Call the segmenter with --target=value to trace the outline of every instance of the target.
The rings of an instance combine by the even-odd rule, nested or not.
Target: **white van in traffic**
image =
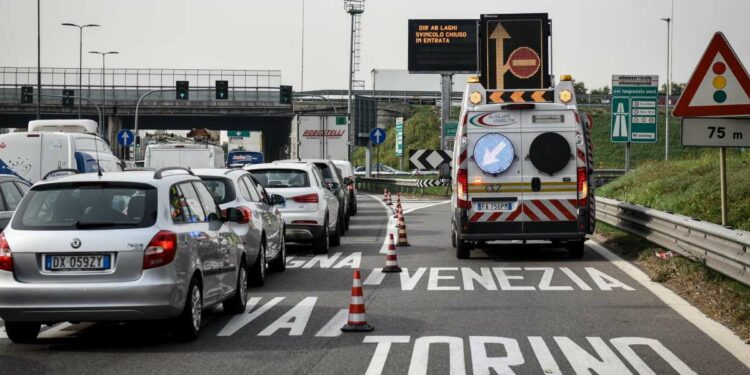
[[[96,135],[97,129],[97,122],[90,120],[77,119],[79,120],[37,120],[29,122],[28,132],[9,133],[0,135],[0,174],[5,174],[17,176],[32,184],[42,179],[50,172],[60,169],[73,169],[82,173],[97,172],[97,166],[104,172],[122,170],[120,161],[112,152],[104,140]]]
[[[451,169],[446,165],[441,168],[441,178],[451,178],[453,187],[452,204],[452,241],[457,250],[457,258],[468,258],[474,244],[500,240],[543,240],[567,246],[571,258],[582,257],[586,235],[593,232],[595,223],[595,210],[592,186],[593,160],[590,132],[590,117],[578,111],[572,77],[563,75],[558,86],[547,90],[505,91],[485,90],[475,77],[470,80],[464,93],[461,114]]]
[[[148,145],[145,152],[144,163],[145,168],[161,169],[167,167],[178,167],[194,169],[199,168],[224,168],[225,162],[223,149],[218,146],[207,144],[169,143]]]

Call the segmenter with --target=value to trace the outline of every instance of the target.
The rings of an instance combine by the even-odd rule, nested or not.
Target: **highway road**
[[[0,374],[13,374],[389,374],[748,374],[749,348],[721,344],[700,328],[706,318],[687,319],[670,306],[682,303],[657,294],[626,265],[609,258],[605,250],[590,242],[582,260],[568,260],[564,249],[493,245],[472,253],[472,259],[457,260],[449,239],[449,205],[436,202],[410,202],[406,204],[409,247],[398,247],[398,261],[404,272],[386,275],[378,271],[385,263],[384,238],[394,224],[383,205],[369,196],[360,196],[359,212],[339,247],[333,248],[328,256],[314,256],[307,247],[292,247],[286,273],[270,274],[264,287],[252,289],[246,315],[226,316],[218,309],[209,313],[198,341],[184,344],[173,340],[164,324],[60,324],[47,329],[35,345],[14,345],[0,332]],[[371,332],[341,333],[339,329],[346,320],[354,268],[361,268],[368,322],[376,328]]]

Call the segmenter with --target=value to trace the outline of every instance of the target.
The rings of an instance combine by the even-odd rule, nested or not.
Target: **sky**
[[[121,54],[107,58],[107,66],[119,68],[165,68],[262,69],[282,70],[282,84],[293,84],[295,91],[301,90],[302,0],[260,1],[255,0],[41,0],[42,65],[52,67],[78,67],[78,33],[76,29],[60,26],[61,22],[102,24],[102,28],[85,30],[83,50],[116,50]],[[667,28],[661,18],[670,16],[671,0],[366,0],[362,23],[362,57],[357,79],[365,79],[367,88],[372,88],[371,69],[407,69],[407,20],[412,19],[450,18],[479,18],[479,14],[547,12],[553,22],[553,74],[570,74],[590,88],[610,85],[612,74],[658,74],[662,83],[666,78]],[[674,0],[673,31],[673,81],[686,82],[714,32],[723,31],[746,66],[750,65],[750,0]],[[347,88],[347,80],[350,19],[341,0],[304,0],[304,90]],[[0,0],[0,67],[36,66],[36,0]],[[101,67],[100,56],[84,54],[83,67]]]

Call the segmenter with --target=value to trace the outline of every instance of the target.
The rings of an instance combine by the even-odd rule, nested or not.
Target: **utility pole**
[[[41,119],[41,69],[41,42],[40,9],[40,0],[37,0],[37,93],[36,116],[37,119]]]
[[[354,47],[355,29],[355,17],[356,17],[364,13],[364,0],[344,0],[345,10],[351,15],[350,42],[348,83],[347,108],[347,113],[349,137],[349,148],[348,152],[349,160],[351,160],[356,136],[353,122],[352,109],[352,93],[354,74],[354,63],[355,51]],[[367,168],[369,172],[369,166]]]
[[[667,81],[665,104],[665,161],[669,161],[669,124],[670,116],[669,109],[670,103],[671,81],[670,73],[671,67],[671,45],[670,41],[671,37],[671,18],[667,17],[660,20],[667,22]]]

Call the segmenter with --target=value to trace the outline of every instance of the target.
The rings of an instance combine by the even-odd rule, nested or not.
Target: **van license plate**
[[[45,270],[50,271],[96,271],[109,270],[111,267],[111,256],[108,254],[94,254],[90,255],[45,255]]]
[[[508,211],[512,210],[512,202],[481,202],[477,204],[477,211]]]

